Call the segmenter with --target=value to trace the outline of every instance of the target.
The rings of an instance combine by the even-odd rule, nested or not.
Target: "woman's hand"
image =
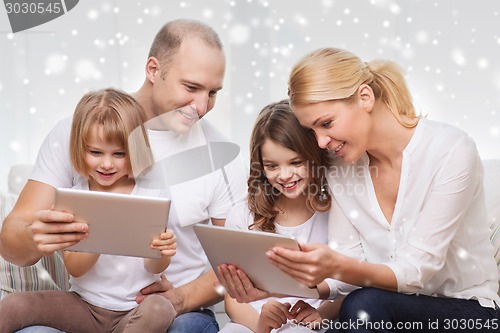
[[[338,269],[337,262],[343,256],[332,250],[327,244],[312,243],[314,244],[300,244],[301,250],[294,250],[278,247],[276,247],[266,253],[271,262],[283,271],[298,281],[311,287],[316,286],[326,278],[330,277],[339,278],[334,276]]]
[[[225,289],[228,294],[240,303],[246,303],[272,296],[269,293],[256,288],[245,273],[245,272],[237,268],[234,265],[222,264],[217,267],[219,282]]]

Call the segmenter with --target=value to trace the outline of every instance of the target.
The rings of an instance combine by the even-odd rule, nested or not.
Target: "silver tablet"
[[[138,196],[103,192],[68,189],[56,189],[54,209],[61,211],[69,212],[75,215],[75,220],[89,224],[89,237],[70,247],[66,250],[129,256],[157,258],[161,257],[160,252],[150,248],[151,241],[166,229],[171,200],[164,198]]]
[[[198,238],[203,247],[211,265],[217,274],[217,266],[224,263],[233,265],[243,270],[252,282],[254,286],[262,290],[286,295],[309,298],[319,298],[319,294],[317,288],[311,288],[298,282],[275,266],[271,264],[265,253],[270,249],[276,246],[299,250],[299,246],[297,241],[287,236],[273,233],[258,231],[240,230],[210,225],[198,224],[193,226]]]

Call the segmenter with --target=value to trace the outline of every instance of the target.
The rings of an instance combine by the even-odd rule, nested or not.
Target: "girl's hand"
[[[256,288],[245,273],[245,272],[237,268],[234,265],[222,264],[217,267],[219,282],[225,289],[228,294],[240,303],[246,303],[272,296],[269,293]]]
[[[273,299],[269,301],[262,306],[261,312],[259,316],[258,327],[257,333],[269,333],[273,329],[279,329],[283,325],[287,323],[288,319],[293,319],[289,311],[291,304],[289,303],[281,303]]]
[[[321,328],[322,317],[316,309],[306,302],[300,300],[291,308],[290,313],[297,323],[301,323],[308,324],[307,327],[313,329],[317,329]]]
[[[151,244],[151,248],[154,249],[159,250],[163,257],[167,256],[170,257],[175,256],[177,243],[176,242],[176,237],[171,229],[166,229],[165,232],[160,234],[159,237],[154,239]]]

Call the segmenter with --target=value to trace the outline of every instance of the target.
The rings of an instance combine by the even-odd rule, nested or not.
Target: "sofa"
[[[54,290],[64,290],[68,288],[68,276],[64,268],[62,260],[58,252],[49,257],[42,258],[39,262],[32,266],[28,267],[20,267],[11,264],[5,261],[0,257],[0,298],[9,293],[16,291],[24,291],[45,289]],[[485,160],[483,162],[485,173],[485,180],[484,180],[487,209],[490,217],[491,235],[491,240],[495,249],[495,255],[499,272],[499,280],[500,278],[500,160]],[[32,165],[16,165],[11,168],[8,177],[8,193],[0,192],[0,224],[12,208],[18,195],[25,183],[31,171]],[[216,315],[221,327],[229,320],[224,311],[223,302],[216,305]]]

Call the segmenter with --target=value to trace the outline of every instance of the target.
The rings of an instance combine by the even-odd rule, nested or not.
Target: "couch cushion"
[[[68,275],[66,271],[61,257],[59,253],[54,254],[43,258],[34,265],[26,267],[21,267],[11,264],[0,257],[0,287],[1,293],[0,297],[5,295],[14,291],[47,290],[67,290],[69,286],[69,282]],[[0,192],[0,228],[3,223],[3,221],[15,204],[16,196],[12,194],[5,194]]]
[[[18,164],[11,167],[9,171],[8,178],[8,192],[14,194],[19,195],[30,176],[34,165],[28,164]]]

